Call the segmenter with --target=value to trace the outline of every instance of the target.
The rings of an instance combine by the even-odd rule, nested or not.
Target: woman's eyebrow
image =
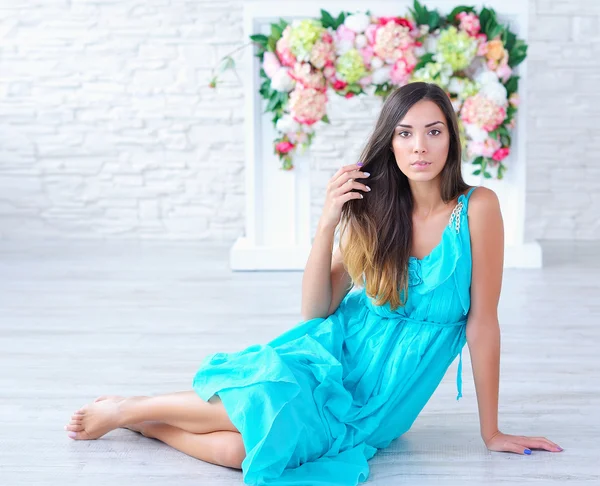
[[[436,124],[440,124],[444,125],[444,123],[440,121],[436,121],[425,125],[425,128],[427,128]],[[400,124],[396,127],[409,128],[414,128],[410,125],[408,125]]]

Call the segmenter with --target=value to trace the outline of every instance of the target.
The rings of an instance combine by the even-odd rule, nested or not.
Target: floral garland
[[[368,13],[341,13],[336,17],[321,9],[321,19],[305,19],[288,23],[283,20],[271,25],[271,35],[256,34],[251,36],[261,62],[261,96],[267,101],[265,111],[273,114],[273,122],[278,134],[273,146],[285,170],[293,169],[293,156],[311,145],[316,122],[330,123],[326,111],[329,92],[348,98],[365,93],[385,97],[397,87],[416,81],[435,82],[447,92],[458,115],[464,161],[477,166],[472,174],[492,178],[491,170],[501,180],[506,169],[504,161],[510,153],[511,139],[519,98],[517,93],[519,76],[513,74],[513,69],[525,59],[528,46],[505,26],[499,24],[494,9],[483,8],[478,14],[474,7],[461,6],[454,9],[445,18],[435,10],[431,11],[416,0],[406,17],[375,17]],[[233,64],[230,57],[225,57],[229,68]],[[217,86],[215,76],[210,86]]]

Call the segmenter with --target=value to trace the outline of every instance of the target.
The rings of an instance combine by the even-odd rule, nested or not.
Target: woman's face
[[[445,116],[437,104],[429,100],[422,100],[413,105],[395,129],[392,140],[392,147],[398,167],[410,180],[419,181],[429,181],[435,179],[441,172],[446,163],[449,151],[450,135]]]

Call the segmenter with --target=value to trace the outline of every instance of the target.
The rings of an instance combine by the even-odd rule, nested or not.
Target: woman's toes
[[[80,424],[70,424],[66,426],[65,425],[65,430],[69,431],[70,432],[80,432],[84,430],[84,427]]]

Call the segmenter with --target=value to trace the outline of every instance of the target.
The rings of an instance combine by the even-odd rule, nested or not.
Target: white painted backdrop
[[[341,142],[346,149],[350,145],[354,152],[354,159],[341,161],[335,166],[312,177],[311,171],[320,166],[319,162],[311,163],[311,153],[296,157],[294,171],[283,171],[272,149],[275,132],[268,114],[263,114],[265,104],[259,95],[259,61],[248,48],[240,67],[245,93],[246,234],[236,240],[231,250],[230,263],[233,270],[302,270],[307,260],[319,211],[314,209],[314,193],[311,186],[323,186],[339,166],[354,162],[367,138],[377,115],[380,102],[374,100],[340,99],[330,95],[332,127],[319,126],[312,149],[323,149]],[[519,91],[521,98],[510,156],[506,162],[508,169],[502,182],[471,175],[472,167],[464,166],[465,181],[471,185],[484,185],[495,190],[500,199],[505,225],[505,267],[541,267],[541,248],[537,242],[524,242],[526,176],[527,59],[515,72],[520,76]],[[288,20],[320,16],[321,7],[335,15],[340,11],[364,11],[367,5],[361,1],[313,0],[303,2],[249,1],[244,4],[244,33],[246,38],[253,33],[269,33],[269,23],[281,18]],[[502,23],[508,23],[518,36],[527,42],[528,22],[528,3],[515,0],[490,0],[484,5],[495,9]],[[372,1],[367,7],[375,15],[404,14],[413,3],[406,1]],[[364,125],[363,140],[339,140],[345,132],[336,130],[336,126],[349,121]],[[446,14],[457,4],[456,0],[428,0],[425,5]],[[480,2],[471,2],[474,6],[481,7]]]

